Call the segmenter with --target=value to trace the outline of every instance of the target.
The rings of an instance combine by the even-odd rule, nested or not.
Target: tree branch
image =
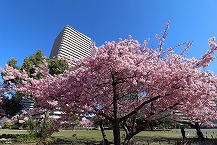
[[[158,96],[154,97],[144,102],[137,107],[131,112],[127,115],[123,116],[125,117],[120,118],[120,122],[121,121],[125,120],[133,115],[138,111],[145,105],[158,99],[162,97],[163,96]],[[167,94],[164,96],[168,96],[171,94]]]

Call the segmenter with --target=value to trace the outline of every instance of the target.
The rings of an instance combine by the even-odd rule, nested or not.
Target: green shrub
[[[38,138],[42,138],[44,133],[50,129],[52,129],[54,125],[53,124],[51,119],[47,118],[40,118],[36,120],[34,120],[31,118],[29,118],[25,123],[26,128],[29,130],[29,134],[34,136]]]
[[[31,118],[29,118],[25,123],[26,128],[30,131],[31,134],[34,130],[36,126],[36,125],[35,121]]]
[[[5,127],[11,129],[11,128],[13,124],[10,122],[6,122]]]
[[[40,141],[40,138],[36,137],[38,136],[34,134],[21,134],[17,137],[16,141],[19,142],[29,143],[30,142],[36,142]]]

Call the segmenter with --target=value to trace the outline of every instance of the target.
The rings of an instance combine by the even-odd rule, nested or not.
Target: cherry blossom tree
[[[89,126],[90,128],[93,124],[93,122],[88,119],[84,117],[83,117],[79,124],[80,126],[85,128],[88,129],[89,129]]]
[[[148,120],[155,116],[167,111],[175,118],[179,117],[174,114],[174,110],[179,110],[192,121],[208,123],[216,117],[216,111],[214,101],[216,97],[216,78],[212,72],[206,71],[202,71],[202,67],[208,66],[210,62],[214,60],[213,54],[216,49],[215,37],[208,40],[210,49],[198,60],[194,58],[187,58],[183,56],[184,52],[190,47],[191,43],[181,43],[177,46],[187,44],[186,48],[179,54],[174,53],[173,48],[165,49],[163,47],[167,32],[167,28],[161,37],[157,35],[156,37],[159,42],[159,47],[155,49],[147,47],[147,41],[142,45],[137,41],[131,38],[123,40],[120,39],[119,42],[108,42],[104,45],[99,47],[93,46],[92,56],[78,60],[69,59],[69,64],[74,64],[62,74],[50,76],[48,66],[46,62],[36,70],[44,76],[38,80],[29,77],[25,71],[21,72],[16,70],[9,66],[1,71],[7,74],[3,79],[12,79],[17,77],[22,78],[22,83],[16,86],[15,89],[24,93],[28,94],[36,100],[39,106],[51,112],[60,109],[63,113],[59,121],[63,122],[67,117],[67,115],[72,113],[77,114],[77,117],[82,117],[89,114],[95,114],[101,119],[109,120],[112,126],[115,145],[120,145],[120,126],[122,125],[126,132],[126,136],[125,143],[144,128],[138,122],[139,119]]]

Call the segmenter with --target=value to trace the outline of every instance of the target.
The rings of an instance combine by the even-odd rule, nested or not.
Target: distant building
[[[52,58],[58,56],[67,57],[71,57],[77,59],[81,59],[79,58],[90,56],[91,54],[91,46],[92,40],[88,37],[74,29],[68,25],[63,28],[63,29],[59,34],[55,40],[50,54],[50,58]]]
[[[62,111],[57,109],[57,110],[52,113],[52,115],[51,113],[49,117],[55,119],[59,119],[63,113]]]
[[[24,111],[28,112],[33,109],[34,109],[35,102],[32,100],[28,98],[23,98],[25,99],[22,99],[23,110],[26,110]]]

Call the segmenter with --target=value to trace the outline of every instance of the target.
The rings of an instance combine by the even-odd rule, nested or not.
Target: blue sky
[[[48,58],[54,40],[65,25],[69,25],[86,35],[95,41],[97,46],[101,45],[106,41],[118,40],[118,38],[127,38],[128,35],[132,35],[134,39],[139,40],[142,44],[144,39],[151,38],[149,45],[151,47],[156,47],[155,34],[160,34],[165,27],[165,24],[169,19],[171,23],[168,36],[166,42],[166,46],[172,47],[180,42],[190,41],[194,41],[194,43],[190,50],[188,51],[189,57],[199,58],[208,48],[207,40],[213,36],[217,36],[217,0],[132,0],[0,0],[0,67],[4,67],[4,64],[13,57],[17,58],[20,66],[22,63],[24,58],[34,53],[40,48]],[[212,63],[208,69],[217,72],[216,62]]]

